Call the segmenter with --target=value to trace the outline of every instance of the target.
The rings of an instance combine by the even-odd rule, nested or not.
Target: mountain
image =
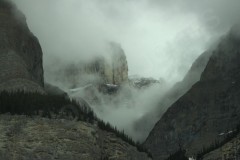
[[[27,26],[25,17],[21,12],[17,10],[16,6],[7,0],[0,0],[0,138],[0,159],[7,160],[19,159],[26,160],[40,160],[45,159],[52,160],[56,159],[63,160],[69,159],[70,160],[82,159],[91,160],[99,159],[104,160],[108,159],[125,160],[150,160],[149,156],[140,145],[136,143],[122,132],[98,119],[88,105],[84,100],[77,102],[69,98],[65,92],[58,88],[47,83],[44,85],[42,61],[42,50],[37,38],[31,33]],[[116,63],[111,69],[113,69],[112,77],[113,83],[118,83],[127,79],[125,74],[120,75],[118,68],[124,68],[121,62],[127,59],[121,56],[115,57]]]
[[[167,101],[171,103],[167,103],[166,106],[169,106],[182,96],[185,93],[197,82],[200,80],[201,75],[205,68],[208,62],[211,55],[211,53],[210,51],[206,51],[197,58],[192,65],[190,69],[182,81],[175,84],[172,88],[166,95],[164,98],[169,100]]]
[[[208,61],[211,54],[211,52],[210,51],[206,51],[197,58],[192,65],[190,69],[182,81],[178,82],[164,94],[160,97],[159,98],[157,105],[156,103],[156,108],[150,112],[149,112],[135,122],[134,127],[138,132],[143,132],[144,134],[143,139],[147,138],[147,137],[149,133],[153,128],[155,124],[162,116],[170,106],[174,103],[192,87],[196,82],[200,80],[200,77],[207,64]],[[138,85],[140,84],[147,84],[150,82],[155,82],[153,81],[145,81],[147,80],[142,81],[138,80],[140,81],[136,81],[137,87],[142,85]],[[157,83],[165,84],[161,81]],[[132,81],[131,79],[130,82]]]
[[[37,92],[45,92],[42,88],[44,84],[43,74],[42,57],[42,50],[37,38],[31,33],[27,25],[25,16],[12,4],[8,1],[0,0],[0,90],[6,90],[10,91],[17,90],[23,90],[31,92],[39,91]]]
[[[162,110],[166,110],[182,96],[197,82],[200,80],[201,75],[205,68],[207,64],[212,53],[209,51],[207,51],[203,53],[195,60],[190,69],[185,76],[182,81],[176,83],[161,99],[159,105],[161,109]],[[158,115],[161,116],[163,115]]]
[[[105,83],[116,84],[118,85],[128,81],[128,65],[125,53],[124,52],[124,51],[119,44],[112,42],[111,41],[110,46],[112,51],[111,62],[112,62],[110,65],[112,69],[105,73],[107,81],[105,81]]]
[[[152,154],[154,159],[158,159],[161,160],[166,158],[171,154],[175,153],[180,148],[186,149],[189,156],[196,155],[200,150],[213,144],[217,141],[222,141],[222,137],[218,135],[223,132],[227,132],[235,129],[240,122],[239,111],[240,113],[240,102],[239,98],[240,94],[240,62],[240,45],[239,28],[240,27],[234,26],[228,34],[221,39],[218,45],[210,54],[210,58],[198,82],[193,85],[190,90],[181,97],[171,106],[157,123],[144,143],[144,145]]]
[[[128,65],[125,53],[120,44],[112,42],[108,43],[106,51],[108,53],[101,55],[92,57],[92,59],[88,60],[84,60],[84,61],[80,59],[75,62],[71,62],[67,63],[63,62],[56,68],[46,68],[46,76],[49,82],[53,84],[57,84],[59,86],[63,86],[67,89],[71,89],[76,88],[83,87],[90,84],[97,85],[108,84],[115,85],[119,85],[124,83],[128,81]]]

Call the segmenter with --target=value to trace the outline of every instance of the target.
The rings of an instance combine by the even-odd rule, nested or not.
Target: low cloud
[[[94,0],[90,1],[84,0],[40,0],[23,0],[19,1],[15,0],[15,2],[18,6],[25,14],[30,28],[39,39],[44,52],[44,59],[45,71],[52,62],[49,57],[54,56],[65,61],[87,60],[96,55],[105,54],[106,50],[106,43],[110,41],[114,41],[121,44],[126,53],[129,65],[129,71],[131,75],[136,74],[158,78],[162,77],[169,80],[172,83],[181,80],[184,75],[190,67],[192,62],[207,48],[207,44],[212,40],[213,36],[202,17],[204,13],[199,13],[201,9],[195,11],[188,9],[191,7],[192,1],[187,2],[183,1],[158,2],[142,0],[138,1],[135,0],[131,1],[111,1],[107,0],[101,1]],[[209,17],[206,12],[206,17]]]
[[[120,106],[105,105],[98,109],[95,105],[95,110],[100,117],[125,130],[136,139],[141,139],[147,135],[151,127],[147,126],[145,131],[136,131],[133,126],[136,121],[147,114],[156,109],[159,99],[166,92],[167,88],[182,79],[189,69],[194,60],[210,46],[220,36],[224,34],[239,20],[240,14],[239,10],[240,6],[240,1],[236,0],[205,0],[201,1],[185,0],[123,0],[119,1],[107,0],[31,0],[13,0],[22,12],[26,15],[28,24],[31,31],[38,37],[44,52],[44,59],[45,79],[54,82],[64,89],[70,88],[59,83],[51,77],[56,70],[64,66],[80,62],[89,62],[96,56],[108,54],[107,44],[112,41],[119,43],[125,52],[127,57],[129,68],[129,75],[138,75],[148,77],[161,78],[165,79],[166,83],[165,89],[157,88],[151,88],[140,93],[135,93],[134,101],[134,105]],[[117,97],[121,101],[125,92],[121,92],[121,96]],[[153,115],[154,120],[150,122],[156,121],[159,117]]]

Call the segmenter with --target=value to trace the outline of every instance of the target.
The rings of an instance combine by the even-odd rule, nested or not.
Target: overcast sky
[[[56,56],[61,59],[69,62],[88,59],[94,55],[99,54],[105,54],[105,45],[110,41],[114,41],[120,43],[126,54],[129,66],[129,75],[135,75],[150,76],[156,78],[163,78],[170,82],[180,81],[193,62],[202,52],[208,48],[211,43],[216,37],[225,33],[239,18],[240,0],[204,0],[200,1],[194,0],[97,0],[14,0],[20,9],[26,15],[28,24],[32,32],[38,37],[44,52],[44,62],[45,68],[51,66],[52,60]]]

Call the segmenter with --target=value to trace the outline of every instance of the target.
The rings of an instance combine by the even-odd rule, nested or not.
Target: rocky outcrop
[[[51,82],[56,82],[63,86],[67,87],[68,89],[82,87],[89,84],[97,85],[108,84],[119,85],[124,83],[128,81],[128,66],[126,56],[123,50],[119,44],[114,43],[110,43],[109,46],[110,49],[105,52],[109,52],[105,56],[101,56],[93,57],[92,60],[86,61],[81,61],[81,60],[77,63],[59,66],[59,68],[47,74]]]
[[[25,17],[10,1],[0,0],[0,90],[7,90],[11,91],[18,90],[23,90],[33,92],[33,91],[44,92],[42,88],[44,84],[43,83],[43,76],[42,55],[42,51],[39,43],[37,38],[32,34],[27,26]]]
[[[105,83],[116,84],[118,85],[128,81],[128,66],[126,56],[124,52],[124,51],[119,44],[115,43],[111,43],[110,45],[112,52],[110,65],[110,69],[105,68],[105,74],[104,74],[106,77]]]
[[[147,160],[149,159],[145,153],[138,152],[136,148],[118,138],[112,133],[104,131],[93,125],[82,122],[75,122],[64,120],[52,120],[38,117],[28,118],[24,116],[18,116],[0,115],[0,159],[9,160],[15,160],[19,159],[24,160],[40,160],[44,159],[51,160],[57,159],[62,160],[99,160],[107,159],[124,160]]]
[[[240,94],[240,44],[240,38],[232,30],[227,36],[223,37],[218,46],[213,50],[209,61],[201,76],[200,81],[193,85],[191,89],[173,104],[162,117],[151,132],[144,144],[150,151],[153,155],[154,159],[164,159],[178,150],[180,146],[186,149],[189,156],[196,154],[204,147],[210,146],[212,144],[217,140],[219,141],[223,140],[218,135],[219,133],[236,128],[240,121],[239,112],[240,114],[240,102],[239,98]]]

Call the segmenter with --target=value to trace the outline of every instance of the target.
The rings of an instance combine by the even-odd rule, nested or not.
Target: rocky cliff
[[[119,44],[115,43],[109,43],[106,52],[105,56],[94,56],[91,60],[83,61],[81,59],[77,62],[70,64],[64,64],[64,63],[57,68],[52,70],[50,69],[47,70],[47,77],[51,83],[56,83],[60,86],[63,86],[68,89],[76,88],[85,86],[91,84],[95,85],[108,84],[119,85],[124,83],[128,81],[128,65],[126,57],[124,51]]]
[[[119,85],[123,83],[128,81],[128,66],[126,56],[124,52],[124,51],[119,44],[115,43],[110,43],[109,46],[110,48],[108,56],[106,57],[97,58],[94,62],[89,64],[84,68],[84,72],[86,73],[90,73],[97,74],[101,79],[103,84],[110,84]]]
[[[26,160],[52,160],[56,159],[63,160],[103,160],[107,159],[120,160],[147,160],[149,159],[145,153],[138,152],[136,148],[118,138],[112,133],[104,131],[95,126],[88,123],[80,122],[75,122],[64,120],[52,120],[38,117],[28,118],[25,116],[18,116],[0,115],[0,159],[9,160],[17,160],[21,159]]]
[[[222,38],[218,46],[212,51],[210,59],[201,76],[200,81],[193,85],[191,89],[173,104],[162,117],[151,132],[144,144],[150,150],[153,155],[154,159],[164,159],[178,150],[180,146],[186,149],[189,156],[193,155],[200,151],[204,147],[212,145],[216,140],[221,141],[221,137],[218,136],[220,133],[234,129],[239,124],[240,120],[239,114],[240,110],[240,102],[239,98],[240,94],[240,82],[239,84],[240,76],[240,37],[235,33],[236,27],[233,31],[233,28],[228,35]]]
[[[106,79],[107,79],[107,83],[114,84],[120,85],[119,84],[129,81],[128,80],[128,66],[126,56],[124,52],[124,51],[119,44],[115,43],[111,43],[110,45],[112,52],[110,65],[111,70],[107,71],[105,71]]]
[[[42,55],[42,51],[39,43],[37,38],[31,33],[26,23],[26,19],[24,15],[17,9],[15,5],[5,0],[0,0],[0,90],[8,90],[10,91],[15,90],[36,91],[43,92],[42,88],[44,84],[43,76]]]

